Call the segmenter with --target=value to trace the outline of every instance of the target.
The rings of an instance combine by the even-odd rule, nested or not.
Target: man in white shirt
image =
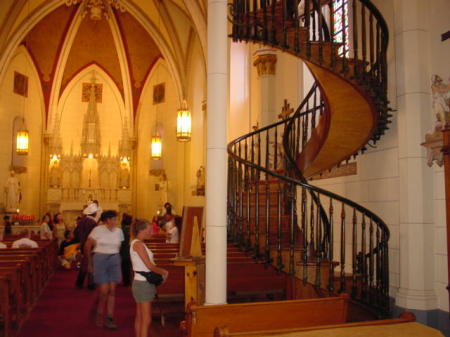
[[[30,234],[29,230],[25,230],[22,238],[15,241],[13,243],[11,247],[14,248],[39,248],[39,246],[36,241],[31,240],[30,238]]]

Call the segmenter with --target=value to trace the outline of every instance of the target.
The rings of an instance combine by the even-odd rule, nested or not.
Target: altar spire
[[[99,118],[97,108],[96,87],[96,83],[95,72],[92,73],[91,83],[89,91],[89,99],[88,108],[83,121],[82,138],[81,145],[81,149],[83,157],[93,158],[97,158],[99,156],[100,152],[101,141],[99,125]]]

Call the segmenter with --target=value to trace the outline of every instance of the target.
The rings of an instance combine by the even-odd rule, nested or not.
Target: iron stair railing
[[[329,112],[325,99],[326,95],[316,82],[293,116],[240,137],[229,144],[228,210],[229,236],[248,251],[252,251],[255,258],[274,265],[278,269],[318,288],[327,289],[330,293],[349,292],[354,300],[367,304],[381,315],[386,315],[389,310],[389,264],[388,250],[389,230],[383,221],[369,210],[348,199],[309,184],[298,167],[296,160],[309,141],[313,141],[319,124],[324,125]],[[319,0],[304,0],[304,14],[298,14],[298,0],[266,1],[234,0],[231,9],[233,28],[231,35],[234,41],[254,41],[274,46],[317,64],[361,87],[369,96],[376,108],[378,123],[370,138],[373,142],[377,141],[386,129],[390,119],[387,97],[387,75],[386,56],[388,37],[387,27],[379,11],[367,0],[348,1],[352,14],[353,34],[351,51],[353,58],[348,55],[338,55],[338,50],[331,40],[334,32],[331,0],[319,6]],[[328,23],[325,9],[328,5]]]

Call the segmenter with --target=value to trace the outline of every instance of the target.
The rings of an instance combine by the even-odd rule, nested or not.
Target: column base
[[[406,309],[427,310],[432,310],[437,308],[437,298],[435,294],[434,290],[414,290],[410,289],[400,288],[396,295],[396,306],[401,307]]]

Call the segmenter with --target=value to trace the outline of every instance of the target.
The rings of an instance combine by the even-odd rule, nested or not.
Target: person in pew
[[[84,253],[88,260],[88,267],[90,272],[93,272],[94,282],[97,286],[98,292],[98,298],[96,318],[96,325],[100,327],[103,326],[108,329],[113,330],[118,329],[113,319],[116,287],[117,283],[122,282],[121,259],[119,252],[121,245],[124,240],[124,235],[122,229],[117,227],[118,221],[118,215],[116,211],[112,210],[108,210],[103,212],[100,218],[102,224],[95,227],[90,234],[86,242],[84,249]],[[104,320],[105,309],[106,307],[106,316]]]
[[[71,269],[73,261],[76,261],[79,254],[79,243],[76,242],[74,235],[69,229],[64,232],[64,239],[61,243],[59,248],[59,252],[58,257],[61,264],[65,269]]]
[[[88,285],[88,289],[95,290],[95,286],[92,273],[89,273],[88,268],[88,260],[84,253],[84,247],[89,236],[91,232],[97,225],[95,218],[98,210],[97,205],[92,203],[85,207],[83,211],[83,216],[78,220],[77,225],[74,232],[75,240],[80,243],[81,260],[80,267],[78,275],[76,282],[76,286],[79,290],[83,288],[86,277],[87,275]]]
[[[40,229],[40,239],[43,240],[52,240],[53,238],[53,232],[49,225],[51,217],[50,218],[49,212],[42,217],[42,219]]]
[[[9,215],[5,215],[3,218],[4,224],[4,234],[9,235],[13,234],[12,233],[12,226],[11,217]]]
[[[67,229],[68,229],[65,223],[61,213],[56,213],[53,217],[53,232],[54,236],[58,238],[58,243],[61,243],[64,239],[64,234]]]
[[[21,238],[13,242],[11,248],[19,249],[26,248],[39,248],[39,246],[37,242],[33,240],[30,239],[31,235],[31,232],[27,229],[22,232],[21,236],[23,236]]]
[[[122,270],[123,284],[125,287],[129,287],[131,284],[131,263],[129,250],[130,244],[130,227],[132,223],[132,218],[129,214],[123,213],[122,218],[121,227],[124,235],[124,239],[122,243],[120,251],[120,255],[122,260],[121,265]]]
[[[134,274],[132,289],[133,296],[136,302],[135,333],[135,337],[147,337],[152,315],[151,307],[151,303],[155,297],[156,293],[155,285],[148,282],[146,278],[137,272],[147,272],[151,271],[155,273],[160,274],[163,278],[163,282],[165,282],[169,274],[167,270],[157,267],[154,260],[152,251],[145,245],[144,241],[150,239],[152,232],[152,228],[150,222],[144,219],[136,219],[132,226],[132,240],[130,244],[130,253]]]
[[[2,240],[3,242],[4,234],[4,229],[0,231],[0,245],[0,249],[6,249],[7,247],[7,245],[5,243],[1,242]]]
[[[167,236],[166,243],[179,243],[179,232],[177,227],[175,224],[175,219],[173,219],[167,223],[166,226]]]

